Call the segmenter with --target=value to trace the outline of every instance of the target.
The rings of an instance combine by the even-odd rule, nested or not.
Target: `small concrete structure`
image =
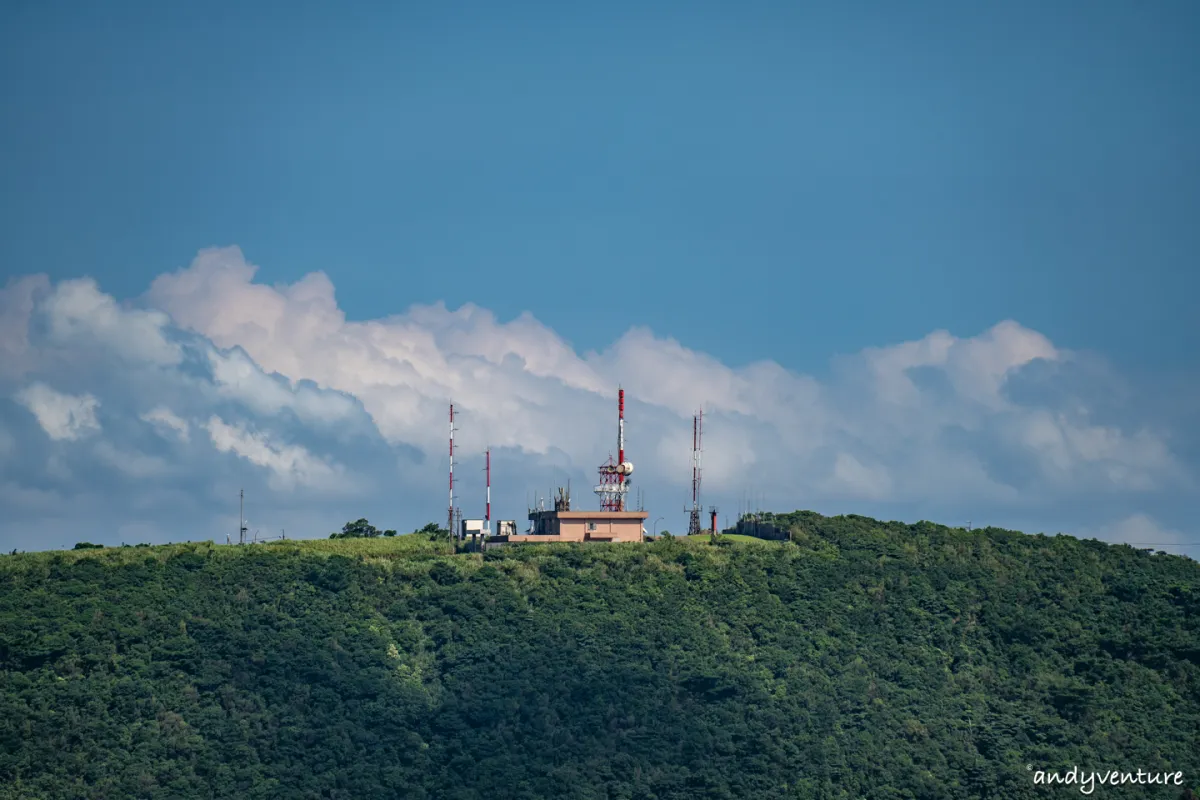
[[[486,542],[490,545],[529,543],[582,542],[644,542],[644,525],[650,514],[644,511],[586,511],[548,510],[531,512],[529,518],[532,524],[530,534],[510,534],[490,537]]]

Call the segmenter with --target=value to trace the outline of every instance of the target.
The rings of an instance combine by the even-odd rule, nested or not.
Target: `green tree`
[[[372,525],[364,517],[357,520],[346,523],[343,527],[342,532],[329,535],[331,539],[356,538],[374,538],[379,536],[384,533]]]
[[[446,541],[450,539],[450,533],[447,529],[442,528],[435,522],[430,522],[414,533],[428,536],[431,541]]]

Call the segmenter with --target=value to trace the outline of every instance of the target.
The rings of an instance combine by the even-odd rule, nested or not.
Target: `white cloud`
[[[1099,466],[1108,483],[1115,487],[1146,490],[1154,488],[1154,476],[1167,470],[1174,462],[1163,440],[1143,430],[1127,434],[1115,428],[1087,424],[1085,415],[1078,415],[1073,421],[1065,414],[1039,410],[1028,413],[1014,433],[1027,448],[1040,456],[1044,474],[1058,480],[1067,479],[1083,467]]]
[[[223,352],[211,349],[206,353],[217,390],[222,396],[238,400],[258,413],[274,414],[286,409],[291,409],[306,421],[328,423],[349,418],[357,412],[357,405],[351,398],[341,393],[312,391],[289,383],[286,378],[266,374],[240,348]]]
[[[9,280],[7,287],[0,291],[0,378],[21,376],[29,367],[29,330],[34,311],[40,299],[50,292],[50,280],[44,275],[31,275]]]
[[[52,438],[68,441],[99,430],[95,409],[105,399],[105,439],[90,450],[31,455],[48,480],[81,487],[98,470],[160,487],[143,498],[140,521],[189,497],[198,514],[259,477],[281,520],[304,501],[313,514],[341,515],[341,502],[370,503],[422,518],[444,505],[448,402],[457,406],[460,497],[471,503],[484,446],[493,447],[497,506],[567,477],[591,485],[597,465],[615,448],[615,389],[627,389],[627,444],[648,501],[672,514],[689,498],[691,415],[702,403],[705,409],[704,498],[730,508],[745,490],[766,496],[765,505],[844,511],[915,509],[918,517],[1059,513],[1068,519],[1092,497],[1133,509],[1152,495],[1170,500],[1194,485],[1191,468],[1174,452],[1166,429],[1101,415],[1104,384],[1082,388],[1070,379],[1079,357],[1011,320],[966,338],[945,331],[839,358],[828,379],[792,372],[768,360],[735,369],[644,328],[629,330],[603,352],[579,353],[527,313],[505,324],[481,307],[416,306],[380,320],[347,321],[327,276],[317,272],[289,285],[262,286],[237,248],[202,251],[189,267],[157,278],[138,309],[120,304],[88,280],[21,279],[0,292],[0,333],[19,370],[0,371],[0,381],[38,378],[17,395]],[[47,382],[83,393],[69,396],[50,389]],[[85,353],[95,371],[78,370]]]
[[[29,410],[34,415],[44,431],[52,440],[78,440],[89,433],[99,431],[100,427],[95,412],[100,402],[91,394],[75,395],[61,393],[40,382],[34,382],[17,393],[15,399]]]
[[[255,271],[236,248],[203,251],[189,268],[156,279],[147,297],[179,322],[225,348],[240,347],[261,368],[357,397],[386,439],[436,454],[444,448],[444,406],[453,399],[464,418],[461,444],[479,450],[484,442],[545,455],[560,448],[581,466],[599,462],[610,447],[612,393],[619,382],[630,391],[630,451],[643,469],[676,486],[686,484],[690,415],[701,402],[711,413],[706,473],[710,478],[768,485],[776,493],[796,484],[825,487],[844,496],[871,499],[937,495],[953,491],[961,474],[967,488],[979,489],[988,467],[941,441],[949,429],[1002,431],[1057,482],[1099,481],[1120,487],[1151,488],[1178,469],[1163,443],[1149,434],[1091,425],[1081,413],[1023,407],[1004,396],[1007,378],[1035,361],[1064,361],[1070,358],[1040,334],[1007,320],[976,337],[958,338],[938,330],[919,340],[870,350],[842,362],[844,380],[825,385],[766,361],[737,370],[642,328],[629,331],[604,353],[576,354],[556,335],[526,315],[506,325],[473,305],[452,312],[439,305],[412,308],[403,315],[367,322],[346,322],[327,277],[317,272],[290,286],[269,287],[251,282]],[[956,471],[912,471],[913,459],[936,449],[961,465]],[[913,378],[915,369],[932,369],[944,378],[948,393],[923,389]],[[255,390],[262,408],[283,406],[282,386]],[[992,475],[991,497],[1005,493],[1005,482]]]
[[[190,427],[188,422],[175,414],[169,409],[163,406],[158,406],[140,415],[140,419],[150,424],[163,436],[171,436],[185,442],[190,441]]]
[[[300,446],[279,444],[271,441],[266,434],[247,430],[242,426],[228,424],[216,416],[212,416],[205,425],[214,447],[221,452],[234,454],[268,470],[272,473],[273,486],[290,488],[295,485],[317,488],[327,488],[331,484],[339,483],[343,469],[340,465],[327,463]]]
[[[85,278],[60,282],[41,306],[48,324],[51,339],[59,344],[100,344],[127,361],[160,365],[177,365],[182,357],[179,346],[168,341],[163,331],[169,320],[168,315],[156,310],[121,309],[110,295],[102,293],[94,280]]]
[[[1005,408],[1001,393],[1006,379],[1013,371],[1038,359],[1057,360],[1063,355],[1043,336],[1012,321],[1003,321],[979,336],[961,340],[942,330],[936,331],[919,340],[865,351],[863,357],[874,379],[876,393],[882,401],[901,405],[921,401],[922,394],[910,378],[910,371],[916,368],[933,367],[943,371],[961,398],[976,402],[991,410]]]

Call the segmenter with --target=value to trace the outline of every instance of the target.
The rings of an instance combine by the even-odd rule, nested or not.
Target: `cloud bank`
[[[705,419],[704,494],[731,519],[748,496],[764,507],[1022,527],[1040,530],[1141,532],[1161,525],[1187,546],[1183,500],[1195,489],[1194,466],[1175,451],[1173,420],[1149,412],[1130,385],[1093,356],[1070,352],[1011,320],[963,339],[944,331],[835,358],[826,377],[797,374],[767,360],[736,369],[643,327],[630,330],[602,352],[579,353],[528,313],[504,323],[482,307],[415,306],[383,320],[347,320],[328,277],[316,272],[288,286],[255,283],[255,268],[236,247],[201,251],[189,267],[157,277],[143,297],[121,303],[88,278],[58,282],[36,275],[14,279],[0,293],[0,498],[13,512],[0,525],[0,546],[33,549],[90,540],[220,538],[236,530],[238,489],[245,488],[253,526],[265,535],[320,536],[361,515],[402,531],[445,516],[447,405],[455,402],[458,488],[466,516],[482,516],[482,451],[493,448],[493,496],[499,517],[522,518],[528,498],[570,478],[579,500],[614,447],[616,386],[627,389],[627,447],[653,520],[679,531],[690,490],[691,415],[703,404]]]

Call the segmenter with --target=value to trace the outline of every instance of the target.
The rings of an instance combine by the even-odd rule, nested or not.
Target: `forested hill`
[[[644,545],[522,546],[460,556],[422,535],[233,547],[204,544],[0,556],[0,799],[72,798],[784,798],[1024,798],[1077,795],[1078,788],[1035,786],[1035,770],[1183,772],[1183,786],[1095,787],[1092,796],[1179,797],[1200,782],[1200,565],[1188,559],[1066,537],[1037,537],[990,529],[968,531],[799,512],[776,520],[793,535],[785,542],[663,540]]]

